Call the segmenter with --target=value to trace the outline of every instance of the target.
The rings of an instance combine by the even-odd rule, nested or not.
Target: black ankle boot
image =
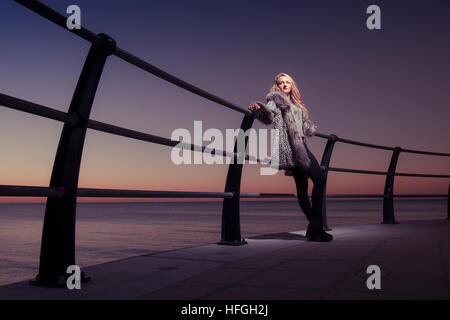
[[[332,240],[333,236],[330,234],[326,233],[323,229],[315,227],[310,223],[308,226],[307,231],[305,236],[307,240],[311,241],[324,242],[328,242]]]

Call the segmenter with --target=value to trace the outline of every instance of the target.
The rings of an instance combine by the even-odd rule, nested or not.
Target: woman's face
[[[283,92],[288,96],[290,96],[290,93],[292,88],[292,84],[288,77],[284,76],[282,76],[278,78],[277,83],[278,86],[281,91]]]

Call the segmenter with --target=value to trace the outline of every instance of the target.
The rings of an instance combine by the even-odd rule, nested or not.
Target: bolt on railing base
[[[228,241],[222,240],[216,244],[220,245],[226,245],[237,246],[244,245],[248,243],[245,239],[246,238],[241,238],[243,239],[232,241]]]
[[[57,280],[55,281],[41,280],[39,274],[38,274],[35,279],[29,281],[29,284],[33,286],[51,287],[58,288],[66,288],[67,286],[67,279],[69,275],[65,276],[59,276]],[[81,283],[85,283],[91,281],[91,277],[86,276],[84,272],[82,270],[80,276],[80,281]]]

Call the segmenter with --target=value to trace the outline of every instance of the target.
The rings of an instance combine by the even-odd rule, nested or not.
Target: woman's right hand
[[[259,109],[260,107],[257,103],[253,103],[249,105],[248,108],[248,109],[253,111],[254,109],[255,111]]]

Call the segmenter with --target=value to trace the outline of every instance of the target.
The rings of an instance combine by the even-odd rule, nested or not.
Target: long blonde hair
[[[302,110],[303,118],[305,119],[309,119],[309,114],[307,109],[301,99],[301,95],[299,91],[296,83],[293,79],[292,77],[285,73],[280,73],[275,77],[274,82],[271,88],[270,87],[270,92],[278,91],[284,94],[279,88],[277,83],[279,78],[283,76],[287,77],[291,82],[291,90],[289,98],[293,104],[300,108]]]

